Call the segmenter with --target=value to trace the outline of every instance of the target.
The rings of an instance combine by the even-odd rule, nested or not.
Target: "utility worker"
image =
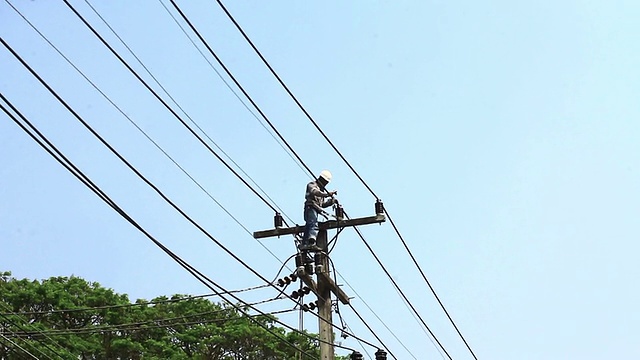
[[[327,214],[323,209],[339,202],[334,197],[338,191],[326,191],[325,186],[331,181],[332,175],[328,170],[323,170],[320,174],[317,179],[307,184],[306,188],[304,208],[304,213],[305,227],[301,245],[301,250],[311,250],[320,251],[315,243],[319,231],[318,224],[318,214]]]

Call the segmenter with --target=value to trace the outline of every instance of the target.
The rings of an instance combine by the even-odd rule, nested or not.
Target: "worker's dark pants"
[[[315,208],[311,207],[305,207],[304,214],[305,226],[302,243],[307,244],[314,242],[317,237],[319,231],[318,222],[318,212]]]

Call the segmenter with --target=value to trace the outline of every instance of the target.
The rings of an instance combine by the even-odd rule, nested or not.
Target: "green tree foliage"
[[[14,360],[27,357],[21,348],[39,358],[64,359],[147,359],[276,360],[299,359],[299,352],[266,330],[265,327],[311,355],[302,358],[319,359],[318,343],[311,337],[288,331],[276,325],[273,316],[246,316],[231,306],[214,303],[206,299],[194,297],[187,299],[181,295],[155,298],[150,303],[139,299],[133,307],[126,294],[119,294],[94,282],[88,282],[78,277],[53,277],[43,281],[17,280],[9,272],[2,272],[0,278],[0,359]]]

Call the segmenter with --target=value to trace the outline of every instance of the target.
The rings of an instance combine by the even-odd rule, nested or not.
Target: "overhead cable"
[[[382,269],[388,278],[405,301],[410,307],[413,312],[419,319],[422,324],[428,331],[431,336],[436,342],[450,360],[452,359],[450,355],[418,312],[415,307],[407,297],[388,271],[380,259],[375,253],[362,234],[358,228],[354,226],[354,229],[376,261]],[[345,213],[345,217],[349,218],[347,214]]]
[[[179,302],[202,298],[218,296],[215,292],[210,294],[207,294],[160,300],[148,301],[125,304],[90,307],[84,307],[64,309],[55,309],[47,311],[37,311],[15,312],[0,312],[0,316],[5,315],[34,315],[49,314],[66,313],[90,311],[103,310],[107,309],[128,308],[143,306],[162,304]],[[259,286],[236,290],[232,290],[228,293],[237,293],[259,289],[270,286],[265,284]]]
[[[367,322],[357,311],[353,306],[354,305],[349,301],[348,305],[361,321],[369,331],[388,352],[392,358],[397,359],[393,353],[390,350]],[[334,283],[338,285],[337,277],[337,273],[335,265],[332,260],[327,254],[326,256],[333,270],[334,274]],[[337,312],[341,322],[344,326],[344,323],[341,315],[338,309]],[[388,327],[387,328],[392,334],[397,339],[398,339]],[[406,350],[412,355],[410,351],[405,347]],[[336,305],[339,306],[339,303]]]
[[[24,21],[28,23],[33,30],[37,32],[40,37],[45,41],[71,66],[97,91],[141,133],[146,138],[177,167],[217,205],[248,234],[252,234],[250,230],[222,204],[199,182],[169,154],[152,138],[124,111],[91,80],[65,55],[34,25],[16,8],[10,3],[8,3],[16,13],[22,17]],[[282,262],[276,255],[261,242],[258,243],[277,260]],[[274,205],[280,209],[275,202]],[[223,152],[228,158],[228,154]]]
[[[65,2],[66,2],[66,1],[65,0]],[[67,4],[68,4],[68,3],[67,2]]]
[[[277,290],[275,285],[270,283],[265,277],[246,263],[214,237],[163,193],[160,189],[151,182],[132,165],[98,133],[72,108],[19,56],[1,37],[0,41],[11,53],[65,108],[95,137],[106,147],[137,176],[150,187],[166,202],[184,218],[224,251],[256,276]],[[335,325],[331,324],[326,320],[313,313],[317,317],[322,321],[328,322],[331,326],[335,327]],[[363,340],[362,341],[373,347],[377,346]],[[350,334],[354,339],[357,335]],[[288,296],[292,301],[296,300]]]
[[[150,234],[113,201],[104,201],[119,214],[154,243],[158,247],[192,275],[199,281],[214,292],[218,292],[216,288],[228,293],[226,289],[201,273],[174,253]],[[84,184],[93,183],[88,177],[81,172],[70,171],[70,169],[78,169],[66,163],[62,156],[60,156],[61,152],[55,147],[50,148],[44,143],[51,144],[48,140],[46,142],[37,137],[8,110],[4,105],[0,104],[0,108],[41,146],[52,156]],[[309,357],[312,356],[296,346],[268,327],[259,322],[250,318],[254,322],[289,346]],[[237,310],[246,316],[250,315],[243,308],[228,299],[224,293],[217,294]],[[33,125],[0,93],[0,97],[19,115],[21,119],[29,124],[32,129]],[[103,200],[109,197],[94,184],[90,189]],[[263,314],[259,309],[249,306],[249,304],[234,294],[228,294],[237,301]],[[288,324],[275,320],[280,324],[289,328]],[[7,46],[1,37],[0,42]]]
[[[30,71],[77,119],[113,153],[168,203],[186,219],[226,252],[248,269],[264,281],[268,282],[262,275],[256,272],[214,238],[203,228],[198,224],[181,209],[161,192],[157,187],[150,182],[109,145],[83,120],[78,116],[76,112],[45,83],[17,54],[3,42],[25,67],[27,67]],[[189,126],[131,67],[104,39],[67,0],[63,1],[72,11],[89,29],[120,61],[175,117],[231,171],[266,204],[274,211],[277,210],[258,193],[231,167]],[[207,44],[208,48],[221,65],[248,98],[251,99],[248,95],[229,71],[219,59]],[[190,22],[185,18],[188,23],[204,43],[204,40]],[[302,164],[303,164],[310,174],[313,174],[295,152],[294,153]],[[269,123],[268,119],[256,105],[255,106]],[[366,343],[373,347],[377,346],[363,340]],[[323,321],[328,322],[315,314],[314,315]],[[173,1],[171,1],[182,15],[184,17]],[[352,333],[351,336],[356,337]],[[252,99],[252,104],[255,104]],[[276,132],[278,131],[273,127]]]
[[[177,327],[207,324],[231,320],[233,318],[225,317],[210,318],[206,316],[222,313],[229,310],[225,308],[216,310],[200,313],[168,318],[161,318],[132,323],[113,324],[101,326],[97,326],[76,328],[60,328],[36,331],[24,330],[20,332],[14,332],[16,337],[21,337],[34,338],[39,335],[43,336],[52,335],[60,336],[61,335],[86,334],[108,331],[114,332],[117,331],[126,331],[145,330],[155,328],[164,328]],[[287,309],[255,315],[248,315],[248,317],[264,317],[293,311],[293,309]],[[197,317],[206,317],[198,320],[180,322],[176,320],[185,320]],[[258,303],[250,303],[252,307]]]
[[[315,127],[335,151],[362,183],[372,194],[377,200],[378,198],[370,187],[356,171],[320,127],[298,100],[279,76],[267,61],[262,54],[253,43],[224,5],[220,0],[216,0],[218,4],[250,45],[263,62],[286,91]],[[171,0],[172,4],[175,1]]]
[[[173,116],[203,145],[230,171],[247,187],[266,204],[275,212],[277,209],[260,194],[243,178],[238,174],[236,170],[227,163],[196,131],[191,128],[169,104],[161,97],[156,92],[113,48],[87,21],[67,0],[63,0],[64,2],[69,8],[83,23],[112,53],[163,105],[166,109],[170,111]]]
[[[297,154],[271,122],[270,122],[266,116],[255,103],[250,96],[225,65],[213,50],[195,27],[176,3],[172,0],[170,1],[176,10],[181,15],[183,19],[197,36],[209,51],[213,57],[217,60],[220,65],[243,93],[265,119],[276,133],[281,139],[297,157],[301,164],[303,164],[308,171],[313,177],[313,173],[304,162]]]
[[[19,349],[28,355],[33,359],[34,359],[38,360],[39,358],[32,354],[28,351],[19,345],[9,338],[2,334],[0,334],[0,338],[1,337]]]
[[[191,22],[188,18],[178,6],[174,0],[170,0],[171,3],[188,25],[209,51],[226,73],[232,80],[236,86],[240,89],[243,94],[266,121],[291,152],[305,168],[312,177],[315,175],[291,146],[284,138],[273,124],[239,82],[218,56],[204,39],[200,33]]]
[[[340,276],[340,277],[351,290],[362,302],[368,309],[382,324],[400,344],[413,358],[417,360],[417,359],[402,341],[389,327],[371,307],[364,299],[350,284],[343,276],[336,271],[336,274]],[[348,304],[351,306],[353,304]],[[337,281],[336,279],[336,283],[338,283]]]
[[[120,42],[142,67],[145,71],[170,99],[187,118],[211,143],[234,165],[260,190],[265,197],[271,201],[275,207],[291,221],[293,221],[286,214],[264,190],[254,180],[243,168],[212,139],[209,135],[186,111],[169,92],[130,47],[88,0],[84,1],[116,37]]]
[[[262,116],[266,118],[266,117],[244,89],[241,84],[237,81],[233,75],[224,64],[210,46],[176,3],[172,0],[170,1],[174,7],[182,17],[185,22],[189,25],[192,30],[198,37],[205,46],[223,68],[227,74],[242,91],[243,93],[259,111]],[[297,154],[289,145],[272,123],[267,119],[268,123],[271,125],[274,130],[280,137],[289,147],[292,152],[297,156],[299,161],[307,168],[312,175],[313,174],[306,165],[303,161]],[[335,150],[339,152],[337,148],[332,144]],[[355,171],[349,163],[349,167],[355,172]],[[319,128],[318,126],[318,130],[323,131]],[[329,141],[328,136],[326,139]],[[358,177],[363,181],[359,176]],[[277,74],[273,73],[277,76]],[[347,160],[343,158],[345,161]]]
[[[352,172],[376,199],[380,199],[373,190],[340,151],[337,147],[330,139],[300,102],[268,62],[224,5],[221,0],[215,0],[218,4],[259,57],[285,90],[322,136]],[[466,347],[473,357],[477,360],[477,357],[456,324],[423,271],[387,210],[385,208],[385,213],[408,254],[440,306]]]
[[[165,4],[162,0],[157,0],[159,2],[167,13],[172,19],[192,45],[225,85],[243,106],[258,122],[275,141],[302,171],[306,174],[306,169],[302,166],[294,156],[276,136],[250,108],[243,100],[237,92],[222,75],[200,48],[191,37],[183,26]]]
[[[65,359],[57,350],[52,348],[46,343],[39,339],[35,339],[35,342],[42,345],[45,348],[50,351],[54,354],[63,359]],[[27,330],[23,326],[15,322],[7,315],[0,315],[11,325],[23,331]],[[47,358],[50,359],[52,358],[40,349],[32,344],[28,344],[32,347]],[[56,341],[45,335],[46,338],[55,344],[59,346],[59,345]],[[39,332],[42,330],[35,330],[35,332]],[[13,315],[17,318],[18,316]]]

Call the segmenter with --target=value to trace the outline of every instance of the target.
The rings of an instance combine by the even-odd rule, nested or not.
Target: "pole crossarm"
[[[306,274],[307,273],[303,270],[296,272],[297,276],[310,288],[312,292],[318,296],[319,296],[319,293],[318,288],[316,282],[312,279],[310,275]]]
[[[322,272],[318,272],[317,274],[319,281],[329,288],[343,304],[348,305],[350,300],[348,295],[339,287],[329,275],[328,273]]]
[[[386,217],[377,204],[382,202],[376,202],[376,216],[363,217],[352,219],[334,219],[318,223],[317,247],[311,259],[309,250],[302,250],[296,256],[296,275],[317,295],[317,302],[319,325],[318,331],[320,352],[320,360],[335,360],[334,342],[336,337],[333,332],[332,309],[332,292],[344,305],[349,304],[350,298],[336,283],[331,277],[329,267],[327,230],[386,222]],[[278,227],[283,222],[277,221],[278,213],[274,219],[274,229],[253,232],[253,237],[257,239],[287,235],[299,234],[304,232],[305,226],[297,225],[290,227]],[[316,283],[311,276],[314,272],[312,265],[315,261]]]
[[[324,230],[372,224],[385,222],[386,218],[384,214],[378,214],[374,216],[343,220],[330,220],[318,223],[319,229]],[[253,233],[253,237],[256,239],[287,235],[296,234],[304,232],[304,225],[297,225],[292,227],[271,229],[267,230],[257,231]]]

